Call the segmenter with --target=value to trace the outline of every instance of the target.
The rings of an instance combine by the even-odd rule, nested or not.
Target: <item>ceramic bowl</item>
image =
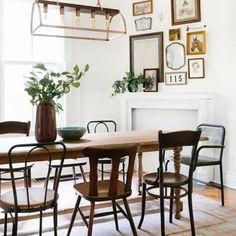
[[[86,130],[86,128],[82,127],[60,127],[62,128],[57,128],[57,132],[60,137],[64,139],[62,140],[78,140],[85,134]]]

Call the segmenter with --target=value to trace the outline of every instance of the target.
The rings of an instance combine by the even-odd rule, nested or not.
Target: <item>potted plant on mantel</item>
[[[31,98],[30,102],[34,105],[37,105],[36,115],[35,132],[35,136],[38,142],[54,141],[57,135],[56,126],[56,120],[55,111],[63,110],[61,104],[57,101],[66,94],[70,92],[71,87],[79,88],[80,84],[80,80],[89,69],[89,65],[87,63],[81,71],[78,66],[79,65],[75,65],[72,72],[65,71],[60,73],[47,69],[44,64],[41,63],[34,66],[32,71],[30,72],[30,76],[25,77],[29,79],[25,83],[25,90]]]
[[[126,75],[121,79],[123,80],[117,80],[113,83],[112,88],[113,88],[113,92],[112,96],[113,95],[120,93],[123,93],[127,91],[132,92],[137,92],[138,90],[138,86],[145,83],[145,78],[143,74],[141,74],[141,73],[136,76],[132,73],[130,72],[126,72]]]

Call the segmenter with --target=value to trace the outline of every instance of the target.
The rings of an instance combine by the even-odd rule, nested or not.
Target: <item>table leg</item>
[[[181,165],[180,158],[180,152],[182,151],[182,147],[178,147],[174,149],[174,163],[175,173],[179,174],[180,172],[180,163]],[[176,219],[180,219],[181,215],[180,213],[183,209],[183,203],[180,199],[176,198],[175,203],[175,208],[176,208],[175,210],[176,214],[175,212],[175,217]],[[180,189],[175,189],[175,196],[179,196],[180,194]]]
[[[143,154],[144,153],[140,152],[138,154],[138,194],[141,195],[142,180],[143,176],[143,165],[142,160]]]

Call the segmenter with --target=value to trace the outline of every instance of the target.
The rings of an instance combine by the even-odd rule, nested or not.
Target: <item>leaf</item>
[[[89,69],[89,65],[87,63],[84,70],[84,72],[87,72]]]
[[[33,68],[37,69],[41,69],[42,70],[47,71],[47,69],[44,64],[40,63],[36,64]]]

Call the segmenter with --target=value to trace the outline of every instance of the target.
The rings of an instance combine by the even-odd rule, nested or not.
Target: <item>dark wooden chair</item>
[[[136,229],[134,224],[127,200],[127,198],[132,194],[131,185],[132,180],[134,165],[135,157],[138,150],[138,145],[133,145],[129,146],[113,148],[104,148],[88,147],[83,150],[83,154],[89,157],[90,169],[90,182],[84,183],[80,183],[73,186],[78,191],[78,197],[72,216],[70,225],[68,231],[67,235],[70,235],[77,212],[78,210],[84,222],[88,228],[88,236],[91,236],[92,234],[93,223],[94,217],[103,216],[111,214],[115,214],[114,215],[116,230],[119,230],[118,226],[118,222],[117,213],[120,212],[128,219],[132,230],[133,235],[137,235]],[[110,178],[105,180],[98,180],[98,170],[97,168],[99,160],[102,157],[110,158],[112,167],[110,174]],[[120,159],[127,155],[128,167],[127,174],[125,183],[118,179],[119,171]],[[94,214],[95,206],[95,202],[101,202],[103,201],[111,201],[112,205],[113,211]],[[91,204],[89,216],[85,216],[82,212],[80,208],[80,204],[81,198],[88,200]],[[118,199],[122,199],[125,207],[125,211],[117,202]],[[86,218],[89,218],[89,222],[87,222]]]
[[[201,136],[203,137],[207,137],[207,140],[200,142],[202,144],[198,146],[197,155],[197,160],[198,160],[196,164],[197,167],[209,166],[214,166],[218,165],[220,170],[220,185],[211,181],[211,182],[207,183],[199,179],[194,179],[194,180],[208,185],[214,187],[219,188],[221,192],[221,203],[223,207],[224,205],[224,194],[223,171],[223,164],[222,166],[223,151],[225,147],[224,143],[225,141],[225,135],[226,131],[224,126],[215,124],[210,124],[205,123],[198,125],[197,129],[201,128],[202,132]],[[181,164],[188,165],[188,167],[191,163],[191,156],[181,155]],[[167,170],[167,166],[169,161],[167,161],[166,166]]]
[[[87,123],[87,131],[88,133],[107,132],[116,132],[117,130],[117,125],[115,121],[111,120],[94,120]],[[104,173],[109,173],[108,171],[104,170],[104,166],[106,165],[110,165],[112,161],[106,158],[102,158],[104,159],[100,159],[98,163],[101,165],[101,169],[98,169],[101,171],[101,175],[102,181],[104,178]],[[122,168],[120,172],[123,174],[123,180],[125,183],[125,158],[121,158]]]
[[[26,122],[14,121],[6,121],[4,122],[0,122],[0,135],[11,134],[23,134],[27,136],[29,136],[30,126],[30,121]],[[33,165],[33,163],[28,163],[27,168],[25,168],[23,164],[17,164],[15,167],[15,172],[22,174],[22,179],[24,179],[25,181],[25,187],[27,183],[31,186],[31,169]],[[1,180],[8,181],[12,179],[8,177],[10,171],[9,166],[10,165],[0,165],[0,194],[1,192]],[[27,182],[24,176],[28,176],[28,178]]]
[[[146,193],[156,198],[160,198],[161,229],[161,235],[164,236],[165,234],[164,207],[164,199],[170,199],[170,209],[169,222],[172,223],[173,200],[181,198],[187,195],[188,197],[189,212],[190,218],[192,236],[195,236],[195,232],[193,212],[192,203],[192,178],[196,163],[197,159],[197,155],[196,154],[198,142],[201,134],[200,128],[198,131],[181,131],[166,133],[159,131],[158,137],[159,139],[159,167],[156,172],[147,174],[143,176],[142,195],[142,207],[141,218],[138,227],[140,229],[142,225],[144,218],[145,213]],[[181,174],[163,171],[163,155],[165,150],[173,149],[180,147],[192,147],[191,154],[191,163],[188,174],[186,176]],[[175,191],[180,191],[180,195],[178,196],[175,195]],[[152,191],[155,189],[159,189],[159,194]],[[165,189],[171,190],[169,192],[163,190]]]
[[[11,178],[11,190],[6,192],[1,195],[0,200],[0,207],[4,210],[5,218],[4,235],[10,235],[17,236],[18,222],[18,217],[19,213],[26,213],[26,214],[38,212],[40,213],[39,235],[42,235],[42,212],[46,210],[51,208],[53,209],[54,227],[54,235],[57,235],[57,211],[58,189],[59,181],[63,165],[66,149],[65,145],[60,142],[55,142],[51,143],[46,143],[24,144],[15,145],[11,147],[8,153],[9,161],[9,166]],[[22,147],[26,151],[24,163],[25,169],[27,169],[27,163],[30,162],[34,155],[34,152],[41,152],[45,159],[48,163],[48,168],[45,172],[45,181],[40,182],[32,182],[32,186],[29,188],[28,183],[24,189],[23,187],[16,182],[17,178],[14,166],[15,165],[14,160],[17,156],[17,152],[22,151]],[[51,146],[55,147],[55,144],[60,151],[60,155],[58,157],[61,163],[60,168],[57,175],[54,179],[53,187],[50,187],[49,181],[50,177],[52,157],[50,151]],[[7,217],[9,213],[12,217],[13,227],[11,233],[7,232]],[[26,175],[26,181],[28,179]]]

